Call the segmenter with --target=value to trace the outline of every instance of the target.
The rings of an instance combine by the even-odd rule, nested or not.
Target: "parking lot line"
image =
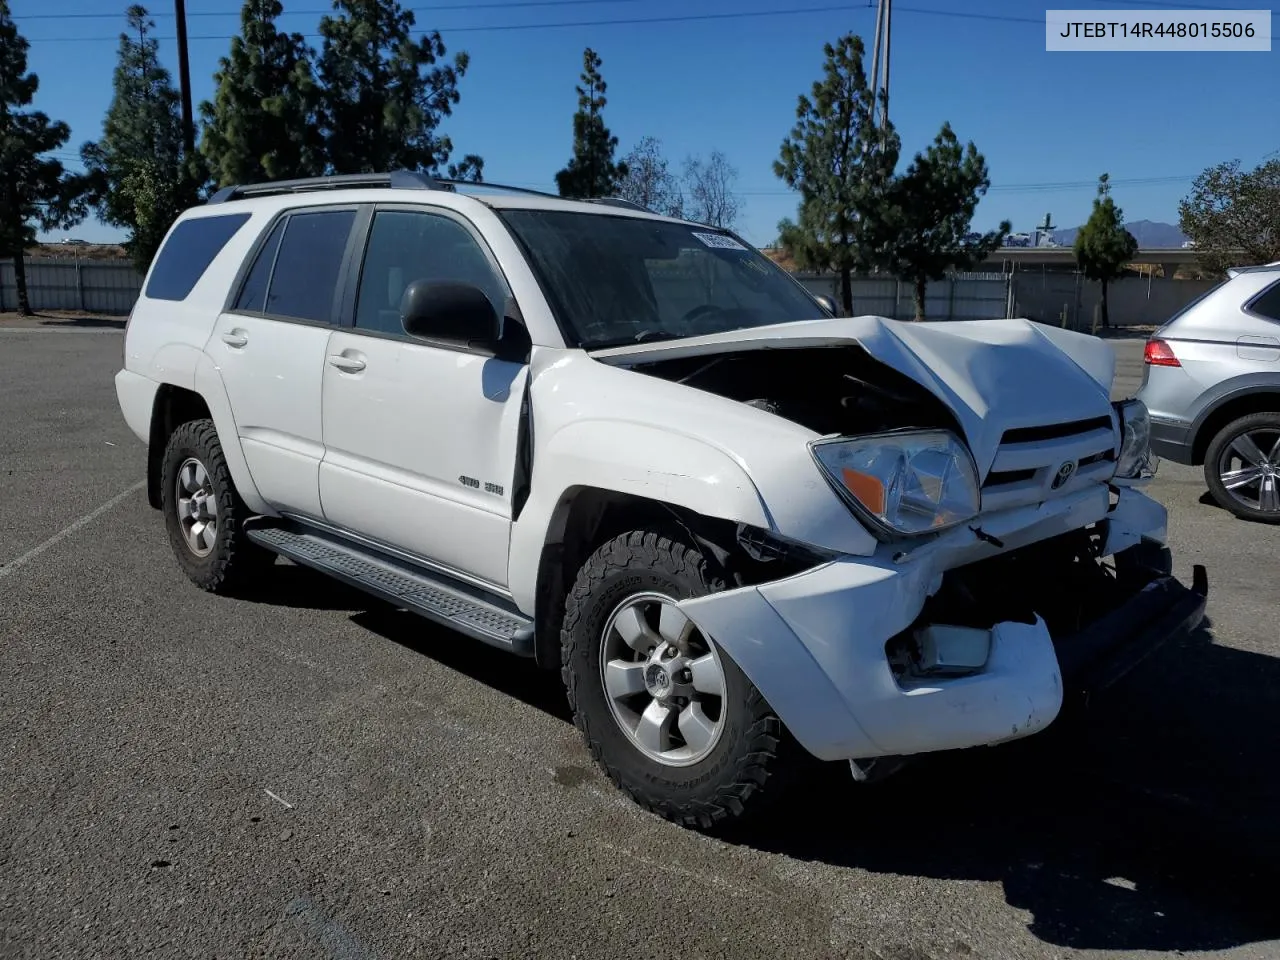
[[[0,567],[0,579],[3,579],[37,558],[45,552],[72,534],[79,530],[121,503],[131,495],[145,487],[147,481],[141,480],[102,504],[91,512],[81,517],[53,536],[10,562]]]

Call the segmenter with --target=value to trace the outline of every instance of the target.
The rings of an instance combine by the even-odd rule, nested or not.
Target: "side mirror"
[[[484,292],[472,284],[443,281],[416,280],[410,283],[403,293],[400,305],[402,327],[410,336],[470,348],[495,349],[501,336],[501,317]]]
[[[824,295],[815,295],[816,300],[822,308],[830,313],[833,317],[838,315],[838,309],[833,299]]]

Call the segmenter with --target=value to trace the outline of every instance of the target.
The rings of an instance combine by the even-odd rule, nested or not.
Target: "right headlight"
[[[972,519],[980,511],[980,492],[976,466],[967,447],[949,431],[906,431],[847,438],[830,438],[811,442],[812,455],[834,488],[862,515],[887,534],[910,536],[936,532]]]
[[[1153,477],[1158,465],[1158,459],[1150,450],[1151,423],[1148,408],[1141,400],[1132,399],[1115,404],[1121,428],[1121,444],[1114,480],[1144,480]]]

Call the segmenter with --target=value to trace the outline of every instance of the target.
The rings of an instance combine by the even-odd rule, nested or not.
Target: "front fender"
[[[742,522],[768,530],[774,527],[769,511],[746,471],[726,454],[697,439],[647,425],[607,420],[579,420],[568,423],[536,446],[530,496],[512,530],[508,586],[521,609],[533,610],[540,556],[558,512],[566,507],[577,489],[587,487],[627,494],[684,508],[704,516]]]

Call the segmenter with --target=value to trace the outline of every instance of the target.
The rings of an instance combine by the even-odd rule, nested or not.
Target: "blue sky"
[[[753,244],[772,241],[779,218],[794,214],[795,202],[770,167],[794,119],[796,98],[820,76],[823,43],[854,30],[872,46],[874,0],[840,4],[818,0],[527,0],[401,0],[416,11],[419,27],[440,29],[449,52],[468,50],[472,64],[460,87],[461,101],[446,127],[459,151],[482,154],[488,180],[553,189],[553,175],[568,159],[583,47],[599,52],[608,89],[607,121],[624,152],[643,135],[657,136],[673,161],[719,148],[736,167],[745,211],[739,227]],[[1087,217],[1098,174],[1108,171],[1126,218],[1176,222],[1178,202],[1203,167],[1234,157],[1251,166],[1280,148],[1280,116],[1272,102],[1280,84],[1277,53],[1046,53],[1043,2],[1023,0],[898,0],[892,30],[891,114],[908,156],[928,144],[944,120],[986,155],[994,186],[978,208],[974,228],[989,229],[1005,218],[1027,231],[1048,211],[1058,226],[1076,226]],[[42,79],[36,105],[73,128],[66,159],[74,161],[80,143],[100,136],[126,0],[10,0],[13,16],[31,43],[30,66]],[[187,0],[192,80],[196,103],[212,94],[212,74],[238,26],[239,0]],[[283,27],[312,35],[329,0],[284,0]],[[178,76],[172,1],[151,3],[165,64]],[[1106,11],[1179,6],[1138,0],[1080,0],[1052,5]],[[119,233],[91,221],[71,232],[88,240],[116,239]]]

